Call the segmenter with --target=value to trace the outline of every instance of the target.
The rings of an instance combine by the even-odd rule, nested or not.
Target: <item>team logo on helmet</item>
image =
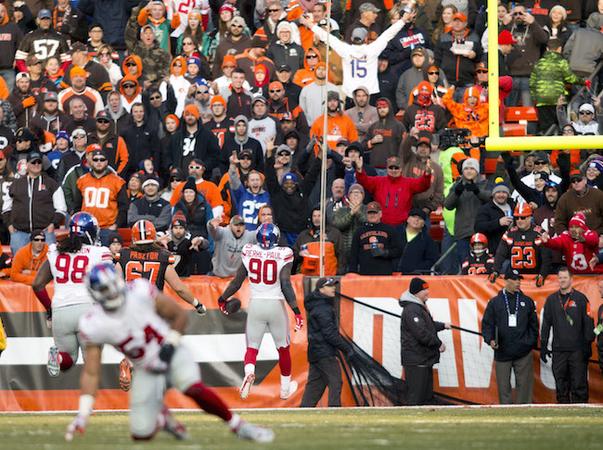
[[[143,219],[138,221],[132,226],[131,231],[131,237],[132,243],[137,244],[147,244],[155,242],[156,238],[156,230],[152,222]]]
[[[256,236],[257,242],[259,246],[265,249],[270,249],[276,246],[278,242],[280,235],[280,231],[277,226],[271,223],[266,223],[259,226],[257,230]]]

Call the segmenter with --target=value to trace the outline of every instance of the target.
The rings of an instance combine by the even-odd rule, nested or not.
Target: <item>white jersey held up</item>
[[[92,304],[94,301],[84,284],[84,278],[91,267],[102,262],[112,262],[112,256],[108,247],[89,245],[83,245],[81,249],[75,253],[59,253],[56,244],[49,245],[48,258],[49,265],[54,281],[54,293],[52,301],[52,307],[57,308],[79,304]]]
[[[330,45],[337,54],[342,58],[343,74],[343,91],[349,97],[353,97],[353,92],[359,87],[363,86],[367,88],[370,94],[379,93],[378,72],[378,57],[388,44],[404,26],[405,22],[401,19],[388,28],[373,42],[369,44],[355,45],[351,45],[343,42],[333,35],[329,36]],[[311,29],[324,43],[327,38],[327,32],[315,24]]]
[[[264,249],[256,244],[247,244],[243,247],[241,255],[243,264],[247,270],[250,287],[251,299],[284,299],[281,287],[280,276],[281,271],[286,264],[293,262],[293,251],[287,247],[275,247],[271,249]]]
[[[128,357],[136,368],[142,368],[152,371],[162,371],[167,368],[167,364],[159,359],[159,353],[163,342],[170,330],[169,324],[157,314],[155,300],[157,293],[157,288],[145,279],[137,279],[127,284],[125,303],[117,311],[105,311],[101,305],[96,304],[80,320],[79,325],[80,337],[83,342],[99,345],[110,344]]]

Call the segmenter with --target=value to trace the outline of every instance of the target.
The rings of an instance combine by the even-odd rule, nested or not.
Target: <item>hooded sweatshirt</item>
[[[169,84],[172,86],[177,102],[175,113],[178,117],[181,117],[184,110],[186,100],[191,83],[184,77],[187,70],[187,64],[185,58],[178,56],[173,59],[170,65],[170,71]],[[181,66],[179,70],[175,66],[176,62],[180,62]]]
[[[468,128],[473,136],[483,137],[488,135],[488,103],[480,102],[480,96],[477,88],[474,86],[465,90],[464,96],[462,104],[456,102],[451,98],[455,89],[450,89],[442,99],[444,106],[449,110],[453,117],[455,122],[456,128]],[[469,106],[468,101],[469,97],[476,97],[477,103],[474,107]]]
[[[293,78],[293,82],[303,88],[315,80],[315,74],[314,72],[317,66],[317,65],[312,68],[308,65],[307,54],[313,52],[318,56],[318,63],[322,62],[321,54],[319,50],[315,47],[310,47],[306,52],[303,62],[303,68],[298,69],[295,73]]]
[[[254,116],[249,122],[248,132],[249,136],[254,138],[259,141],[265,155],[267,141],[276,137],[277,131],[277,126],[275,120],[266,113],[262,116]]]
[[[433,88],[427,81],[422,81],[412,92],[407,109],[402,122],[408,131],[409,129],[416,128],[420,131],[427,131],[433,134],[443,129],[447,124],[446,112],[441,106],[434,104],[432,98],[433,92]],[[424,99],[420,91],[424,87],[428,92]]]
[[[393,108],[390,101],[384,98],[378,100],[385,100],[389,106],[389,111],[385,118],[380,118],[369,127],[366,136],[366,140],[364,144],[370,154],[370,165],[377,168],[385,168],[387,158],[391,156],[397,156],[403,134],[405,130],[403,125],[394,117]],[[383,142],[375,144],[371,144],[370,140],[377,135],[383,136]]]
[[[119,86],[119,90],[121,97],[122,105],[127,112],[127,114],[131,112],[132,105],[135,103],[142,103],[142,89],[138,81],[134,76],[130,75],[126,75],[120,82]],[[126,82],[131,82],[135,83],[136,87],[132,95],[128,96],[124,91],[123,86]]]

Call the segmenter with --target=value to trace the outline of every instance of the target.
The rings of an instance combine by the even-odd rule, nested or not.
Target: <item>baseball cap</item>
[[[576,180],[582,180],[584,177],[583,173],[578,169],[574,169],[570,171],[570,179],[571,181]]]
[[[43,160],[43,157],[41,153],[37,151],[33,151],[29,153],[28,154],[26,159],[28,161],[26,162],[41,161]]]
[[[467,22],[467,18],[466,15],[460,12],[458,12],[453,15],[452,20],[459,20],[463,22]]]
[[[285,144],[280,144],[282,145],[279,145],[276,151],[276,154],[279,155],[283,153],[286,153],[291,154],[292,152],[290,147]]]
[[[423,219],[424,220],[426,220],[427,216],[425,212],[422,209],[418,208],[412,208],[409,212],[408,216],[410,217],[413,216],[419,217]]]
[[[20,128],[16,131],[15,136],[16,140],[29,141],[33,141],[35,138],[32,132],[27,128],[21,127],[23,128]]]
[[[75,128],[71,134],[71,139],[73,139],[76,137],[81,136],[85,136],[87,135],[86,131],[82,128]]]
[[[430,145],[431,143],[432,138],[431,133],[423,130],[418,133],[417,145],[424,143]]]
[[[142,187],[143,189],[147,186],[153,184],[154,184],[159,188],[161,184],[160,183],[158,179],[154,177],[149,177],[142,183]]]
[[[44,97],[44,101],[58,101],[58,97],[57,93],[52,91],[49,91],[45,93]]]
[[[336,278],[332,277],[322,277],[317,281],[316,285],[316,289],[321,289],[322,287],[329,286],[335,286],[340,283],[339,282]]]
[[[368,34],[367,28],[359,27],[354,29],[351,35],[351,40],[352,42],[357,41],[363,41],[367,38]]]
[[[253,155],[253,153],[250,149],[246,148],[243,148],[238,154],[238,158],[242,158],[244,156],[249,156],[251,159]]]
[[[367,12],[371,12],[378,13],[382,11],[373,4],[368,2],[364,2],[366,3],[362,3],[359,7],[359,11],[360,13]]]
[[[261,102],[265,104],[267,104],[267,100],[261,95],[260,95],[253,97],[251,104],[254,105],[257,101]]]
[[[236,215],[232,217],[230,221],[230,224],[235,225],[241,225],[245,223],[243,219],[240,215]]]
[[[416,47],[412,50],[411,55],[411,57],[418,54],[423,56],[425,55],[425,51],[423,47]]]
[[[367,212],[379,212],[383,209],[381,209],[381,205],[377,202],[375,201],[373,201],[367,204]]]
[[[41,9],[38,13],[37,18],[40,19],[50,19],[52,18],[52,14],[50,10],[46,9]]]
[[[285,174],[282,179],[281,184],[283,184],[287,181],[290,181],[297,184],[298,182],[298,178],[296,174],[291,172],[289,172]]]
[[[291,67],[287,64],[283,64],[279,66],[278,67],[276,70],[278,72],[292,72],[292,71]]]
[[[109,114],[106,110],[102,110],[98,112],[95,119],[97,120],[101,119],[102,120],[110,120],[110,118]]]
[[[518,270],[509,267],[505,273],[504,276],[505,279],[518,280],[523,279],[523,277]]]

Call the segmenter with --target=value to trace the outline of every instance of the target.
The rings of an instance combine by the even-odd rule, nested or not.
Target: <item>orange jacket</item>
[[[125,184],[124,180],[113,172],[109,172],[100,178],[95,177],[92,173],[88,173],[80,177],[76,183],[82,199],[81,204],[81,211],[90,213],[95,216],[101,228],[106,228],[116,223],[119,212],[119,194]]]
[[[12,261],[12,268],[10,277],[12,281],[32,285],[37,273],[43,263],[47,258],[48,246],[46,243],[43,249],[38,256],[34,256],[32,250],[32,244],[31,242],[17,251]],[[29,270],[31,273],[23,273],[24,270]]]
[[[230,180],[229,176],[227,171],[222,177],[218,186],[218,190],[222,195],[224,211],[222,219],[222,224],[228,224],[232,215],[232,201],[230,189],[228,188]],[[227,198],[224,200],[224,196]]]
[[[196,182],[197,192],[202,194],[213,209],[214,208],[224,204],[218,188],[214,183],[209,181],[204,180],[201,182]],[[172,195],[170,199],[170,203],[172,206],[176,205],[181,198],[182,191],[186,183],[187,182],[182,182],[175,187],[173,191]]]
[[[358,140],[358,132],[354,123],[348,116],[340,112],[333,116],[329,116],[327,119],[327,144],[331,150],[335,150],[336,145],[340,138],[344,138],[351,142]],[[313,123],[310,132],[310,138],[315,137],[322,142],[323,132],[324,115],[320,115]],[[318,154],[318,144],[315,147],[315,154]]]
[[[456,103],[452,97],[455,90],[449,89],[442,99],[443,104],[450,112],[453,116],[456,128],[465,128],[471,131],[472,136],[484,137],[488,135],[488,102],[480,102],[480,92],[475,86],[465,89],[463,103]],[[468,104],[468,100],[469,96],[477,98],[477,104],[471,108]]]
[[[0,78],[0,100],[5,100],[7,99],[9,95],[9,91],[6,83],[3,78]]]

